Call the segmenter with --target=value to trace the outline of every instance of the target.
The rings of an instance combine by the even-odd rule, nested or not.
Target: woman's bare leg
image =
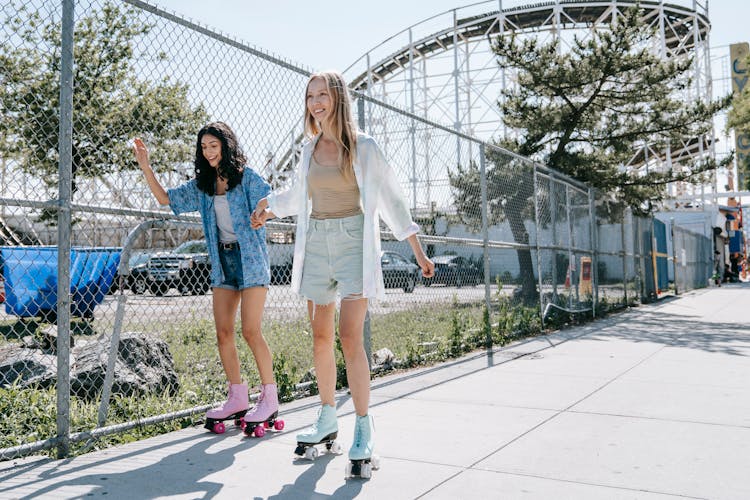
[[[313,354],[316,376],[321,403],[326,405],[335,406],[336,370],[334,352],[334,336],[335,302],[327,305],[315,305],[312,301],[308,301],[308,310],[313,332]]]
[[[234,331],[236,314],[241,295],[239,291],[230,290],[221,288],[213,288],[213,309],[219,355],[228,381],[232,384],[242,384],[239,359],[235,341],[235,335]]]
[[[356,413],[360,416],[367,415],[368,411],[370,394],[370,372],[367,357],[363,343],[363,327],[369,301],[365,298],[360,299],[342,300],[339,322],[339,333],[343,352],[346,364],[347,379]]]
[[[262,385],[274,383],[274,378],[272,362],[272,354],[268,345],[262,334],[261,328],[262,324],[262,316],[267,294],[267,287],[254,287],[241,290],[241,312],[242,334],[253,354],[260,376]]]

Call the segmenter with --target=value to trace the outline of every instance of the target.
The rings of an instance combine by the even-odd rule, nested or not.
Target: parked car
[[[109,294],[113,294],[119,290],[121,280],[124,280],[124,289],[132,289],[132,279],[130,275],[131,271],[136,268],[143,268],[151,255],[148,252],[137,251],[130,255],[128,263],[127,269],[123,274],[118,267],[116,274],[108,291]]]
[[[465,285],[475,286],[482,282],[483,278],[483,273],[472,263],[464,257],[455,255],[442,255],[431,258],[435,265],[435,274],[433,278],[425,279],[424,282],[425,286],[429,286],[433,284],[439,284],[452,285],[458,287]]]
[[[183,294],[188,294],[201,295],[207,293],[210,288],[211,274],[211,265],[208,254],[207,245],[205,240],[192,240],[183,243],[174,249],[172,253],[180,257],[178,290]]]
[[[144,294],[149,291],[155,295],[164,295],[172,288],[176,289],[182,294],[205,294],[210,288],[210,275],[211,267],[206,246],[205,240],[192,240],[184,243],[172,250],[153,253],[144,252],[131,256],[129,263],[129,270],[125,280],[126,285],[134,294]]]
[[[409,293],[413,292],[419,276],[419,266],[413,263],[408,261],[405,257],[398,253],[390,251],[385,251],[381,253],[381,266],[383,274],[384,283],[386,288],[403,288],[404,292]]]

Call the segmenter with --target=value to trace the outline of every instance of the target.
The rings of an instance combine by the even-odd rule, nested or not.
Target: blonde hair
[[[353,166],[356,150],[357,130],[352,117],[348,88],[341,74],[335,71],[327,71],[311,74],[306,87],[305,97],[312,81],[319,78],[325,81],[331,99],[332,111],[326,120],[327,128],[331,131],[339,150],[339,161],[343,175],[348,179],[354,178]],[[305,98],[305,117],[304,121],[305,133],[312,138],[322,131],[321,126],[309,111],[307,104],[307,98]]]

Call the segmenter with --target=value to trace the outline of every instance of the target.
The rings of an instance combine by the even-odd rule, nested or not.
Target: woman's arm
[[[149,187],[152,193],[160,205],[169,205],[170,201],[169,197],[166,191],[161,185],[155,175],[149,161],[149,155],[148,150],[144,142],[139,138],[135,138],[133,147],[136,159],[143,173]]]

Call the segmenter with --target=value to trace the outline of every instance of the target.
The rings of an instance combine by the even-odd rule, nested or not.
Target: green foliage
[[[348,383],[346,370],[346,366],[343,354],[340,338],[337,333],[335,336],[335,350],[336,380],[336,389],[340,389],[344,387],[348,387]]]
[[[643,13],[636,7],[626,11],[611,30],[595,30],[590,37],[575,39],[570,50],[559,50],[559,38],[543,46],[535,37],[519,41],[514,32],[497,38],[493,46],[500,66],[518,70],[518,86],[505,89],[502,107],[505,124],[510,128],[524,130],[520,140],[502,144],[524,155],[539,159],[556,169],[612,195],[639,212],[650,212],[666,194],[663,184],[675,181],[702,182],[704,173],[718,167],[716,163],[709,161],[699,163],[681,162],[681,168],[665,172],[650,171],[644,175],[619,170],[645,142],[662,149],[667,143],[678,144],[710,132],[713,114],[729,105],[727,98],[708,103],[684,101],[684,91],[690,83],[692,60],[685,58],[665,60],[649,47],[658,34],[639,18]],[[487,190],[494,194],[494,186]]]
[[[126,169],[136,169],[129,140],[136,134],[146,134],[153,152],[153,164],[164,168],[190,159],[196,131],[208,118],[202,106],[190,107],[187,85],[165,79],[156,82],[138,78],[134,62],[152,57],[136,51],[136,42],[149,34],[152,27],[140,21],[136,9],[107,2],[97,9],[86,11],[77,21],[74,37],[74,94],[73,165],[74,187],[76,178],[98,178]],[[20,2],[6,12],[14,12],[1,22],[17,44],[2,48],[0,62],[0,155],[17,160],[23,170],[44,180],[50,188],[56,187],[58,175],[60,48],[60,23]]]
[[[448,343],[446,353],[448,357],[454,358],[463,354],[465,346],[463,340],[463,333],[465,329],[465,323],[457,307],[457,299],[454,294],[453,301],[451,324],[451,333],[448,339]]]
[[[285,354],[283,352],[274,354],[273,363],[273,370],[278,392],[279,401],[284,402],[292,401],[297,395],[296,385],[299,381],[298,374],[298,368],[293,366]]]

